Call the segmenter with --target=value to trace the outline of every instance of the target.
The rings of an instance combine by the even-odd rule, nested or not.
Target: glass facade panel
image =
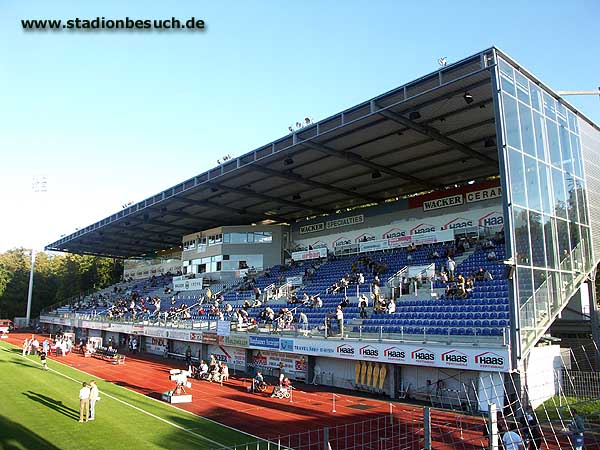
[[[514,71],[512,67],[508,64],[502,60],[499,60],[500,75],[501,81],[502,90],[509,93],[514,96],[515,94],[514,75]]]
[[[549,149],[550,162],[556,167],[561,168],[561,164],[562,156],[560,149],[558,130],[557,125],[552,121],[546,118],[547,137],[548,141]]]
[[[519,102],[519,115],[520,127],[522,142],[522,149],[528,154],[535,157],[536,155],[536,149],[534,129],[531,109],[523,104]]]
[[[566,195],[563,180],[562,172],[559,171],[553,168],[551,170],[552,176],[552,180],[554,196],[554,215],[559,217],[566,218]]]
[[[583,279],[584,269],[592,264],[586,185],[584,179],[582,148],[578,119],[572,111],[533,81],[528,76],[499,57],[498,74],[500,93],[502,134],[505,138],[503,162],[508,184],[508,206],[512,214],[511,230],[506,230],[511,236],[511,252],[516,268],[513,294],[521,323],[520,336],[524,348],[535,341],[555,314],[559,312],[577,284]]]
[[[536,160],[530,157],[526,156],[524,157],[525,163],[525,171],[526,189],[529,208],[534,210],[541,211],[541,200],[539,183],[538,176],[538,169]]]
[[[579,222],[586,225],[589,225],[589,221],[587,211],[587,200],[585,197],[585,191],[580,181],[576,181],[577,185],[577,196],[578,206],[579,218]]]
[[[545,247],[545,243],[542,220],[542,215],[538,213],[529,211],[529,225],[531,236],[532,265],[539,267],[546,267]]]
[[[570,134],[568,130],[564,126],[560,126],[559,131],[559,137],[561,149],[562,161],[563,169],[568,173],[574,173],[573,168],[573,163],[571,153]]]
[[[514,208],[514,213],[515,241],[516,259],[519,264],[530,266],[531,257],[529,239],[528,214],[527,209],[518,208]]]
[[[508,158],[510,170],[510,187],[512,202],[522,206],[527,206],[527,202],[525,184],[525,175],[523,165],[523,154],[512,149],[508,149]]]
[[[556,112],[557,116],[557,120],[560,126],[565,127],[567,127],[567,111],[565,106],[559,103],[558,102]]]
[[[556,219],[556,226],[558,241],[558,251],[560,266],[561,269],[566,270],[571,270],[570,257],[570,243],[569,245],[570,237],[568,223],[564,220]]]
[[[555,219],[548,216],[543,216],[545,245],[546,261],[546,266],[549,268],[553,268],[557,267],[556,246],[555,247],[556,238],[555,223]]]
[[[569,222],[570,221],[574,223],[579,221],[578,210],[577,194],[576,183],[575,178],[569,174],[565,174],[565,180],[567,192],[567,209]]]
[[[521,149],[520,132],[518,112],[517,105],[517,101],[511,97],[503,93],[504,119],[508,126],[506,128],[506,141],[509,146],[517,149]]]
[[[542,94],[540,88],[535,85],[534,83],[530,83],[531,103],[532,106],[536,111],[541,112],[543,102],[542,98]]]
[[[552,119],[552,120],[556,120],[556,102],[554,98],[546,92],[543,92],[543,99],[544,113],[546,117]]]
[[[546,214],[552,214],[552,209],[553,197],[551,189],[551,184],[549,178],[549,168],[546,164],[542,163],[538,163],[539,182],[539,186],[541,197],[541,210]]]
[[[579,143],[579,139],[576,135],[571,133],[570,136],[570,141],[572,154],[573,164],[574,173],[578,178],[583,179],[583,157]]]
[[[541,115],[534,111],[533,115],[534,133],[535,137],[536,149],[536,154],[539,159],[543,161],[547,161],[546,152],[547,145],[546,141],[545,126],[544,121]]]
[[[517,98],[528,105],[530,104],[529,83],[527,78],[518,72],[515,72],[515,76],[517,92]]]

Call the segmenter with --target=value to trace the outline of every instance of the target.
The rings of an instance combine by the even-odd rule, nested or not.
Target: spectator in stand
[[[338,327],[339,333],[342,337],[343,335],[343,327],[344,317],[343,310],[341,305],[338,305],[337,309],[336,310],[336,319],[338,323]]]
[[[452,259],[450,255],[449,254],[447,261],[447,267],[449,275],[449,277],[448,277],[450,281],[454,281],[454,277],[455,273],[456,265],[455,261]]]
[[[308,319],[306,314],[302,311],[301,311],[299,315],[299,323],[303,334],[306,335],[308,331]]]
[[[463,298],[467,296],[466,287],[466,281],[462,274],[459,274],[456,281],[456,285],[457,295]]]
[[[487,260],[490,261],[495,261],[497,258],[496,254],[494,250],[490,250],[490,251],[487,255]]]
[[[388,312],[388,314],[395,314],[396,310],[396,305],[393,298],[391,298],[387,306]]]
[[[323,306],[323,300],[321,300],[321,297],[318,293],[315,298],[315,302],[314,303],[315,308],[322,308]]]
[[[368,306],[368,302],[367,297],[363,294],[360,298],[359,302],[360,318],[363,319],[367,319],[368,317],[367,312],[366,310]]]
[[[437,249],[433,248],[429,255],[430,259],[436,259],[440,257],[440,255]]]

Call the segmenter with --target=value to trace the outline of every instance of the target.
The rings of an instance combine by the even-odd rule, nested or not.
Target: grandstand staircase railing
[[[393,296],[395,297],[394,293],[397,288],[399,295],[397,296],[402,297],[402,279],[407,276],[408,270],[408,266],[404,266],[386,280],[386,285],[390,290]]]
[[[526,301],[519,306],[519,311],[521,334],[521,352],[524,357],[536,343],[547,331],[554,321],[567,306],[572,297],[577,293],[581,283],[586,278],[586,273],[583,267],[582,245],[581,241],[572,251],[573,263],[568,255],[560,262],[560,269],[570,272],[572,267],[576,268],[572,281],[558,278],[558,272],[550,272],[551,276],[555,276],[555,289],[549,282],[552,278],[546,279],[532,294]]]

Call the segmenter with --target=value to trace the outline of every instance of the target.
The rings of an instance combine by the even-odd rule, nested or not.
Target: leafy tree
[[[36,254],[31,316],[36,317],[42,309],[70,298],[107,287],[117,282],[123,273],[123,265],[122,260],[84,255],[49,253],[41,252]],[[27,299],[31,258],[30,250],[16,248],[0,254],[0,318],[11,318],[26,315]]]

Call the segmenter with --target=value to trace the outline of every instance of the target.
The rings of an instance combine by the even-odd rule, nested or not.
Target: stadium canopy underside
[[[472,180],[478,180],[499,174],[494,102],[492,88],[493,48],[468,58],[318,122],[299,129],[282,138],[211,169],[48,245],[47,250],[125,257],[148,255],[180,245],[183,235],[219,226],[259,223],[292,223],[300,219],[362,205],[378,203],[416,193],[442,189]]]

